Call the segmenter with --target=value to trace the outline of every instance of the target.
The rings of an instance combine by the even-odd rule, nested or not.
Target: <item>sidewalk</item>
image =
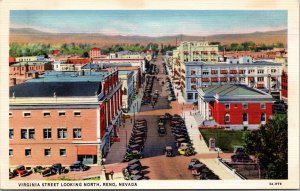
[[[202,158],[198,159],[202,162],[217,175],[218,175],[221,180],[231,180],[240,179],[238,178],[229,172],[222,166],[219,165],[216,159],[200,159]]]
[[[200,124],[201,124],[203,120],[200,116],[201,115],[190,115],[192,111],[184,111],[185,124],[187,128],[187,130],[191,140],[193,141],[193,143],[195,150],[198,154],[213,153],[213,151],[209,151],[208,147],[205,142],[202,136],[201,134],[201,140],[200,139],[200,132],[198,128],[199,124],[196,120],[195,118],[200,119]]]

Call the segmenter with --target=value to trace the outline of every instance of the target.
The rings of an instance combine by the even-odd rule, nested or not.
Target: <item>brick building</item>
[[[97,47],[90,49],[89,53],[89,57],[92,58],[101,57],[101,49],[99,48],[95,48]]]
[[[118,73],[115,69],[108,72],[96,72],[86,75],[77,75],[72,72],[49,72],[45,74],[43,78],[34,79],[10,88],[10,103],[9,124],[10,122],[9,136],[10,140],[9,145],[10,165],[11,167],[22,164],[30,166],[43,165],[50,165],[54,163],[61,163],[64,165],[68,165],[75,161],[79,160],[89,164],[101,164],[101,157],[106,155],[109,150],[114,138],[118,136],[118,128],[121,121],[121,103],[122,99],[121,90],[121,84],[118,79]]]
[[[209,126],[221,126],[232,129],[254,129],[258,128],[260,124],[264,124],[267,123],[272,114],[272,108],[273,100],[272,96],[262,91],[257,89],[251,88],[245,85],[232,85],[229,84],[225,85],[220,85],[203,88],[198,89],[198,108],[200,112],[207,121],[203,124],[209,124]]]
[[[284,71],[283,70],[282,75],[281,88],[282,86],[281,95],[283,100],[286,101],[288,100],[288,73]]]
[[[10,64],[9,68],[10,86],[22,83],[27,80],[38,77],[38,75],[42,74],[47,71],[52,70],[52,63],[49,61],[29,61],[27,62],[18,62],[11,65]]]

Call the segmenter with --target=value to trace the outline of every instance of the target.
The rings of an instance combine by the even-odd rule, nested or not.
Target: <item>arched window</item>
[[[261,122],[265,122],[266,120],[266,114],[265,113],[261,113]]]
[[[247,113],[243,113],[243,122],[244,122],[248,121],[248,117]]]
[[[225,114],[225,121],[226,123],[230,122],[230,114],[226,113],[228,114]]]

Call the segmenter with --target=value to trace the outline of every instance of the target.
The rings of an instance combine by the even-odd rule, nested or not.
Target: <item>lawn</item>
[[[244,145],[243,138],[243,134],[247,132],[248,131],[233,130],[213,129],[201,129],[200,131],[207,145],[209,145],[209,138],[215,138],[216,142],[216,147],[220,147],[223,152],[233,152],[234,145],[235,146]]]

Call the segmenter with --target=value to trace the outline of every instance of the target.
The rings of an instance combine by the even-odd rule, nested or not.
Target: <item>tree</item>
[[[288,125],[287,120],[287,115],[274,115],[272,119],[265,125],[261,125],[259,129],[246,133],[244,138],[245,144],[244,146],[247,153],[255,155],[259,159],[260,165],[266,172],[266,179],[288,179],[287,152],[288,147],[287,130]]]
[[[88,52],[84,52],[82,56],[86,58],[89,57],[89,53]]]

